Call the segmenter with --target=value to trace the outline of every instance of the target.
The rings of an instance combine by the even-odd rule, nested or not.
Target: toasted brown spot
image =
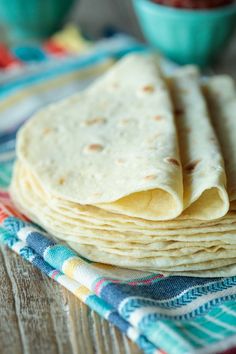
[[[66,178],[62,177],[58,180],[58,184],[61,185],[63,185],[65,183],[65,179]]]
[[[165,160],[165,161],[170,163],[174,165],[179,167],[180,165],[179,161],[174,158],[167,157]]]
[[[132,121],[130,118],[124,118],[120,120],[119,123],[120,126],[124,126],[128,124]]]
[[[205,177],[206,173],[205,171],[200,173],[199,174],[200,177]]]
[[[123,159],[117,159],[116,162],[118,165],[123,165],[125,162],[125,160]]]
[[[93,125],[100,124],[104,124],[106,121],[106,119],[101,117],[96,117],[98,118],[89,119],[85,121],[84,120],[84,125],[90,126]]]
[[[155,89],[153,85],[147,85],[143,87],[143,91],[149,93],[150,93],[154,92],[154,88]]]
[[[53,130],[52,128],[46,127],[48,128],[44,128],[43,133],[43,135],[46,135],[54,131]]]
[[[163,117],[159,115],[154,116],[154,120],[156,121],[159,121],[163,119]]]
[[[200,160],[197,160],[193,161],[187,164],[184,168],[186,172],[191,173],[192,173],[198,164],[199,164]]]
[[[144,180],[148,181],[155,180],[157,176],[155,175],[149,175],[147,176],[146,177],[145,175]]]
[[[184,114],[184,110],[179,108],[178,108],[174,110],[174,114],[178,116],[179,115],[180,115]]]
[[[105,148],[100,144],[92,144],[88,145],[85,149],[86,151],[91,152],[99,152],[103,150]]]

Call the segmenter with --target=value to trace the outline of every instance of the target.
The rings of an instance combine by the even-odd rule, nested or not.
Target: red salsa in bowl
[[[178,8],[191,9],[210,9],[219,7],[226,6],[234,2],[234,0],[152,0],[152,2],[162,5],[167,6]]]

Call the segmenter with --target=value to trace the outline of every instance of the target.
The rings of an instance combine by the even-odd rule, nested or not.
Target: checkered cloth
[[[143,50],[142,46],[126,36],[118,36],[99,42],[89,53],[75,57],[50,59],[0,74],[0,241],[47,275],[68,289],[91,308],[116,326],[147,353],[168,353],[173,354],[196,353],[215,353],[228,351],[236,345],[236,277],[224,278],[202,278],[167,276],[136,271],[90,262],[66,246],[58,243],[42,229],[34,225],[16,210],[10,199],[7,191],[10,181],[14,156],[15,138],[18,127],[35,111],[49,103],[58,100],[86,87],[89,83],[109,68],[115,60],[128,52]]]

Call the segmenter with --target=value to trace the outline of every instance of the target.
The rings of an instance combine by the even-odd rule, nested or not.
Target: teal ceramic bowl
[[[75,1],[76,0],[4,0],[0,0],[0,24],[3,25],[6,31],[11,38],[16,39],[35,39],[49,36],[60,28],[65,18]]]
[[[179,9],[156,4],[148,0],[133,0],[135,10],[145,37],[151,44],[169,58],[181,64],[193,63],[202,66],[209,64],[217,55],[223,51],[224,47],[234,30],[236,25],[236,3],[227,6],[211,10],[191,10]]]

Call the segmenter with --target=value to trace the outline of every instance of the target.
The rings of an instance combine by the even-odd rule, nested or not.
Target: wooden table
[[[0,284],[1,288],[0,295],[0,354],[92,354],[96,353],[107,354],[137,354],[142,352],[123,335],[105,320],[102,319],[95,313],[82,303],[73,295],[55,282],[50,279],[4,246],[0,246]]]
[[[27,263],[11,251],[0,245],[0,354],[91,354],[95,353],[108,354],[135,354],[142,353],[139,349],[109,323],[102,319],[81,302],[77,298]],[[78,20],[85,28],[90,29],[92,34],[97,33],[105,25],[112,23],[118,27],[138,36],[141,37],[134,17],[131,10],[130,1],[126,0],[83,0],[77,12],[73,13],[73,18]],[[235,78],[236,48],[236,39],[222,60],[215,66],[214,71],[231,73]],[[93,17],[100,12],[101,16]],[[91,8],[96,11],[91,12]]]

